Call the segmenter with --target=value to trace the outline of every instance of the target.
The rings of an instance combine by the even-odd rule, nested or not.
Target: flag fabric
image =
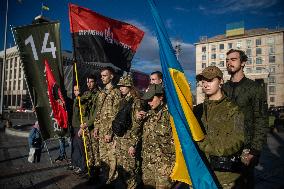
[[[54,117],[49,101],[47,90],[47,85],[44,70],[45,69],[44,60],[48,60],[49,63],[58,86],[64,94],[65,91],[64,86],[63,68],[61,56],[60,37],[59,29],[60,25],[59,22],[46,22],[44,23],[40,23],[17,27],[13,29],[21,60],[23,67],[24,74],[26,79],[28,90],[35,109],[41,132],[43,139],[46,139],[58,136],[58,135],[62,136],[66,134],[66,130],[58,126],[57,122]]]
[[[156,8],[154,0],[148,0],[156,27],[156,32],[160,49],[160,58],[163,74],[163,81],[166,93],[167,102],[170,114],[170,119],[176,151],[176,161],[171,177],[174,180],[178,180],[190,184],[193,188],[202,189],[211,189],[218,188],[212,176],[210,171],[207,167],[199,153],[198,148],[193,140],[198,141],[203,140],[204,135],[192,111],[193,106],[192,103],[192,96],[190,91],[190,87],[181,66],[177,60],[175,54],[164,25]]]
[[[130,69],[132,59],[144,35],[144,32],[136,27],[130,24],[109,18],[101,15],[89,9],[82,7],[80,7],[74,4],[69,4],[69,10],[70,30],[72,34],[73,40],[74,52],[76,60],[78,64],[78,68],[80,68],[80,64],[84,64],[95,65],[95,67],[97,63],[102,63],[106,65],[111,64],[125,71],[129,71]]]
[[[44,10],[49,11],[49,7],[45,5],[42,5],[42,10]]]
[[[59,127],[64,128],[66,129],[68,125],[68,117],[65,104],[65,101],[62,94],[60,89],[57,84],[52,71],[51,70],[47,60],[45,60],[45,71],[48,93],[49,101],[53,112],[53,116],[55,119]]]

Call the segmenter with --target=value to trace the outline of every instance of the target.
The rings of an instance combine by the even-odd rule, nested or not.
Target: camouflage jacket
[[[96,104],[98,96],[98,92],[94,90],[95,91],[87,91],[82,95],[80,99],[81,101],[82,114],[83,118],[83,122],[86,123],[90,131],[91,130],[94,128],[94,124],[93,126],[96,110]]]
[[[204,102],[197,106],[203,106],[203,112],[201,118],[202,124],[204,128],[206,133],[205,138],[202,142],[199,142],[199,146],[202,151],[207,155],[222,156],[227,156],[235,154],[242,150],[244,142],[244,117],[238,107],[225,96],[224,96],[219,100],[213,101],[206,98]]]
[[[138,98],[134,98],[134,101],[132,105],[132,111],[131,115],[132,119],[132,124],[129,130],[125,133],[123,137],[118,137],[117,139],[120,144],[121,142],[121,145],[127,145],[126,148],[133,147],[137,147],[138,142],[141,141],[142,133],[142,125],[141,121],[136,118],[136,113],[140,111],[141,111],[141,100]],[[126,96],[124,99],[127,101],[134,97],[131,96]]]
[[[97,99],[96,115],[95,118],[94,123],[95,127],[99,129],[99,134],[100,136],[109,135],[113,135],[112,130],[112,122],[114,119],[119,109],[119,104],[121,100],[121,94],[118,88],[111,87],[110,89],[102,89],[99,93]]]
[[[144,164],[149,164],[147,163],[153,164],[158,163],[170,165],[174,165],[175,153],[174,144],[172,135],[172,131],[170,123],[170,118],[168,110],[167,105],[162,105],[158,112],[154,110],[149,110],[146,120],[143,125],[142,148],[142,155]]]
[[[239,106],[244,115],[245,123],[245,148],[250,149],[250,153],[255,155],[259,155],[261,150],[263,146],[266,141],[266,136],[268,129],[268,124],[267,101],[265,91],[263,87],[254,81],[244,77],[240,82],[236,83],[229,81],[223,85],[223,89],[226,95],[234,102]]]

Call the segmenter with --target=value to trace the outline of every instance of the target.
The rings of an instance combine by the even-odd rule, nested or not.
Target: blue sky
[[[269,28],[284,27],[284,1],[278,0],[176,0],[156,0],[158,9],[168,30],[169,35],[174,45],[178,40],[181,45],[182,51],[180,55],[180,61],[190,82],[195,85],[194,76],[195,78],[195,56],[194,43],[198,42],[200,36],[206,36],[210,37],[225,33],[226,24],[240,21],[244,21],[245,29],[260,28]],[[46,0],[42,1],[38,0],[9,0],[9,5],[8,24],[15,26],[25,25],[31,23],[35,16],[39,15],[41,11],[41,4],[42,2],[50,8],[49,12],[45,10],[43,15],[53,20],[59,20],[61,23],[61,37],[62,49],[67,50],[72,50],[72,42],[69,27],[68,12],[68,8],[67,4],[70,2],[90,9],[105,16],[120,20],[130,23],[145,31],[145,36],[133,60],[132,67],[148,73],[160,69],[159,60],[158,48],[153,20],[146,0]],[[0,49],[3,50],[5,13],[6,7],[6,0],[1,0],[0,9],[1,13],[0,28]],[[11,33],[9,29],[8,34],[7,47],[15,45]]]

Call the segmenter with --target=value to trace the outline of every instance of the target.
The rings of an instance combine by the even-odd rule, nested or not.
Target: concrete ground
[[[66,170],[68,164],[67,160],[61,163],[51,163],[50,158],[53,160],[59,155],[59,142],[55,139],[47,141],[47,144],[50,156],[48,155],[46,147],[42,152],[41,161],[38,163],[29,163],[27,160],[29,150],[28,145],[27,138],[31,123],[24,126],[19,124],[14,120],[13,128],[9,128],[4,131],[3,124],[0,120],[0,165],[1,169],[0,174],[0,189],[27,188],[46,188],[57,189],[81,188],[79,189],[88,188],[99,188],[96,186],[91,186],[87,185],[87,179],[81,178],[70,171]],[[284,188],[284,130],[283,128],[277,133],[274,132],[268,133],[267,142],[263,150],[259,165],[256,168],[256,189],[279,189]],[[70,147],[66,146],[67,154],[70,154]]]

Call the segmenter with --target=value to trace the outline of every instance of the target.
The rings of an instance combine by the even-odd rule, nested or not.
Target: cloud
[[[174,7],[175,10],[183,12],[189,12],[190,10],[183,7],[175,6],[177,7]]]
[[[126,22],[134,25],[143,30],[145,33],[144,37],[133,59],[132,64],[132,68],[135,69],[139,70],[143,72],[150,73],[157,70],[161,70],[159,54],[159,48],[157,39],[153,32],[143,24],[135,20],[127,20]],[[179,40],[171,39],[172,44],[175,46],[176,44],[180,44],[181,46],[181,52],[179,56],[179,60],[184,70],[187,70],[188,72],[195,73],[195,46],[192,44]]]
[[[248,12],[260,10],[271,7],[272,6],[276,4],[278,0],[216,0],[215,2],[209,5],[210,4],[204,4],[199,5],[199,10],[200,10],[206,13],[217,14],[222,14],[231,12],[250,11]]]

